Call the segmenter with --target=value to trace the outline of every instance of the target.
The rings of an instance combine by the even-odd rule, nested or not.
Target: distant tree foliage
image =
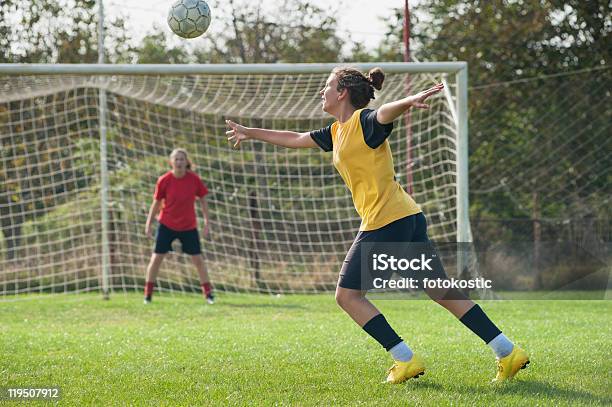
[[[98,22],[96,0],[3,0],[0,4],[0,63],[96,63],[98,59],[97,28]],[[123,18],[107,18],[105,26],[107,62],[126,62],[130,54],[129,35]]]
[[[470,171],[471,207],[473,219],[488,218],[568,219],[586,216],[610,219],[610,185],[612,162],[609,152],[612,148],[609,129],[611,116],[609,86],[612,76],[609,66],[611,51],[612,14],[609,1],[577,1],[508,0],[478,1],[430,0],[411,8],[411,47],[414,56],[423,61],[468,61],[470,93]],[[389,24],[386,47],[397,51],[389,55],[390,59],[401,60],[401,48],[403,8],[398,10]],[[581,70],[586,72],[569,75],[565,74]]]

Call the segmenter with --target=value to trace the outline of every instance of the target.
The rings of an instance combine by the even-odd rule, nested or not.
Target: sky
[[[404,0],[309,0],[321,8],[331,8],[340,6],[343,11],[335,15],[338,21],[338,29],[343,33],[350,34],[353,41],[361,42],[367,49],[372,49],[377,46],[384,37],[385,29],[385,21],[393,15],[393,8],[403,7]],[[145,35],[153,30],[154,23],[169,33],[170,31],[166,23],[166,17],[170,6],[177,0],[104,0],[105,12],[107,16],[116,16],[122,13],[129,17],[129,25],[133,38],[138,41]],[[220,24],[215,25],[215,15],[224,16],[224,9],[230,8],[228,2],[220,0],[206,0],[211,9],[212,21],[208,32],[200,38],[190,41],[194,46],[199,41],[206,41],[206,35],[214,35],[215,30],[220,28]],[[264,8],[272,8],[278,3],[273,0],[260,0]],[[177,36],[176,41],[182,41]]]

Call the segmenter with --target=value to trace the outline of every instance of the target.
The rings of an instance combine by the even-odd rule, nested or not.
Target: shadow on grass
[[[574,402],[583,402],[588,404],[607,405],[612,405],[612,397],[604,397],[577,389],[570,389],[557,386],[545,382],[534,380],[524,379],[509,382],[500,386],[492,386],[495,392],[501,394],[507,394],[529,396],[538,396],[547,395],[556,398],[561,398],[567,401]]]
[[[491,393],[513,396],[536,397],[543,400],[552,399],[562,399],[568,402],[601,405],[612,405],[612,397],[604,397],[585,391],[565,388],[536,380],[523,379],[521,380],[515,380],[499,385],[490,384]],[[455,390],[460,392],[473,394],[482,393],[486,387],[480,386],[476,387],[472,386],[458,386]],[[529,404],[528,399],[524,403]]]
[[[409,390],[420,389],[426,390],[427,389],[440,390],[440,391],[444,390],[444,386],[432,380],[425,378],[420,378],[416,379],[411,379],[402,384]]]

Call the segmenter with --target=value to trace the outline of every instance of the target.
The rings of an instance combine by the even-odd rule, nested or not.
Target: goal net
[[[210,236],[202,240],[204,257],[213,282],[217,290],[245,292],[314,292],[334,289],[340,266],[360,224],[349,193],[331,162],[332,156],[317,149],[287,149],[249,140],[234,150],[225,137],[225,118],[247,126],[306,131],[328,126],[334,119],[321,110],[320,91],[333,65],[276,65],[252,66],[77,66],[0,65],[0,296],[26,293],[141,290],[154,242],[145,236],[144,226],[157,178],[168,170],[168,154],[177,146],[187,149],[196,171],[209,188]],[[386,79],[371,108],[433,85],[434,81],[445,80],[446,92],[431,98],[429,110],[414,110],[397,121],[390,139],[398,181],[411,192],[428,216],[431,239],[444,242],[468,241],[469,233],[467,218],[467,141],[465,65],[461,63],[432,64],[376,64],[386,70]],[[156,286],[163,292],[200,292],[196,271],[175,241],[175,251],[164,260]],[[364,70],[376,65],[355,65]]]

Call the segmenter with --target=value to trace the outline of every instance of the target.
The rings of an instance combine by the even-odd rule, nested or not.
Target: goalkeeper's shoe
[[[515,345],[512,351],[509,355],[497,359],[497,374],[491,383],[500,383],[512,379],[519,370],[526,368],[530,362],[527,352]]]
[[[150,304],[152,301],[152,297],[150,296],[148,296],[144,298],[144,304]]]
[[[211,293],[209,293],[206,297],[206,299],[207,303],[211,305],[214,304],[214,295]]]
[[[398,384],[412,378],[417,378],[424,374],[425,367],[422,359],[414,353],[412,357],[408,362],[395,361],[392,367],[388,371],[388,376],[386,380],[387,383]]]

